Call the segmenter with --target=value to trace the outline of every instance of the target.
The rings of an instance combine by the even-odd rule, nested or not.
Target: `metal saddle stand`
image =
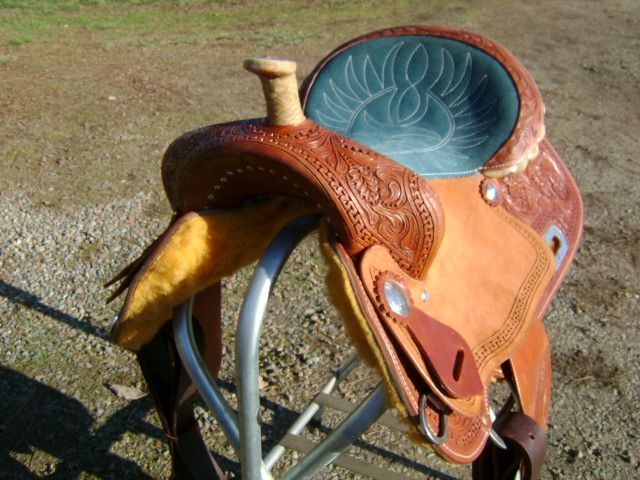
[[[261,437],[259,375],[259,351],[262,328],[269,298],[280,273],[291,253],[307,234],[316,227],[319,219],[313,214],[293,221],[277,235],[257,265],[249,288],[244,300],[236,329],[235,364],[238,410],[237,415],[229,405],[213,377],[208,370],[198,349],[192,322],[193,296],[175,310],[172,326],[177,350],[184,367],[239,458],[243,479],[273,479],[270,471],[288,448],[307,454],[281,478],[288,480],[311,478],[332,463],[357,473],[378,479],[399,478],[411,478],[340,453],[376,422],[396,430],[407,431],[406,426],[392,414],[385,414],[387,408],[383,383],[379,384],[322,442],[315,444],[300,435],[310,421],[320,415],[324,406],[346,411],[349,406],[341,405],[330,394],[361,362],[356,354],[337,370],[290,426],[284,436],[265,456],[262,452]]]

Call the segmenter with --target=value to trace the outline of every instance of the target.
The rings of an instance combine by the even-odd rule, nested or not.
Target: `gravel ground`
[[[39,51],[40,45],[19,47],[44,64],[17,61],[5,68],[0,107],[7,106],[5,127],[0,132],[0,165],[5,176],[0,183],[0,478],[168,478],[169,459],[165,441],[132,355],[106,342],[106,331],[118,305],[105,306],[101,284],[139,252],[165,225],[168,215],[158,187],[157,172],[137,164],[139,158],[158,158],[165,144],[208,112],[222,110],[233,118],[249,116],[249,104],[261,105],[252,87],[226,74],[248,47],[229,53],[199,45],[101,49],[82,36],[56,46],[55,55]],[[548,135],[573,171],[585,199],[585,236],[577,260],[545,320],[553,344],[554,383],[548,457],[543,478],[640,479],[640,403],[639,300],[640,164],[638,160],[640,121],[640,9],[637,0],[594,2],[545,0],[512,8],[500,2],[475,3],[459,15],[432,18],[423,13],[416,21],[453,24],[489,35],[507,45],[533,73],[546,100]],[[285,421],[325,379],[350,353],[339,319],[322,294],[323,269],[311,237],[293,257],[274,296],[264,334],[263,416],[269,435],[280,432]],[[354,453],[372,462],[372,443],[388,451],[375,462],[408,472],[414,459],[432,467],[411,473],[422,478],[467,478],[468,470],[447,465],[385,429],[374,429]],[[299,52],[290,46],[284,52],[299,58],[306,72],[327,49],[356,34],[341,23],[316,43],[307,41]],[[225,334],[230,338],[240,299],[251,272],[244,271],[225,283]],[[121,181],[103,182],[87,193],[77,187],[91,175],[89,160],[122,162]],[[374,374],[362,367],[339,389],[342,396],[351,399],[376,384]],[[203,101],[189,103],[163,89],[172,61],[186,69],[176,89]],[[212,427],[210,416],[200,413],[212,447],[226,457],[225,468],[237,470],[233,455]],[[142,82],[161,87],[131,92],[131,73],[116,67],[135,63]],[[392,23],[411,23],[413,17],[404,13],[391,21],[385,18],[357,26],[359,33]],[[16,167],[15,159],[26,155],[37,168],[37,190],[29,180],[33,173]],[[86,102],[77,108],[82,121],[56,116],[65,104],[76,105],[77,96]],[[233,381],[228,362],[224,364],[221,383],[233,401]],[[82,48],[85,65],[65,64],[69,48]],[[93,102],[93,90],[118,91],[118,100]],[[61,83],[27,84],[24,79],[58,77]],[[332,469],[321,478],[349,478],[342,469]],[[59,123],[73,130],[75,137],[54,134]],[[106,138],[117,138],[112,151],[98,145]],[[323,435],[324,426],[315,426],[309,433],[311,439]],[[218,91],[205,80],[215,73]],[[340,415],[327,415],[326,424],[336,422]],[[212,54],[220,71],[210,71]],[[49,181],[56,182],[56,188],[41,189]],[[126,137],[133,130],[145,139]],[[47,132],[34,140],[33,131]],[[251,102],[237,101],[250,94]],[[131,387],[128,395],[119,386]]]
[[[61,211],[33,203],[21,194],[5,193],[0,198],[3,215],[0,245],[0,300],[2,349],[0,383],[3,394],[1,409],[5,414],[0,452],[6,478],[30,478],[31,474],[40,475],[62,471],[61,478],[72,478],[81,471],[92,472],[101,476],[108,471],[121,472],[131,479],[146,469],[136,466],[162,457],[164,450],[149,399],[130,403],[117,398],[106,389],[105,382],[142,387],[142,381],[134,365],[132,356],[109,343],[105,333],[116,306],[105,307],[100,284],[119,266],[118,253],[138,248],[161,227],[156,221],[145,221],[144,208],[150,197],[143,194],[96,208]],[[143,453],[147,459],[128,455],[120,456],[121,451]],[[151,449],[130,447],[148,444]],[[129,224],[136,228],[115,228]]]
[[[7,460],[8,479],[48,474],[71,479],[80,472],[90,472],[105,478],[167,477],[168,455],[148,397],[126,400],[145,388],[132,356],[107,342],[106,329],[116,312],[115,306],[105,306],[101,283],[120,267],[119,252],[140,251],[147,241],[163,229],[163,222],[147,213],[157,198],[141,193],[131,198],[96,208],[52,212],[49,207],[34,204],[21,194],[0,195],[0,208],[6,213],[2,226],[0,298],[2,309],[2,361],[0,386],[10,394],[2,400],[3,411],[11,412],[3,429],[17,434],[27,417],[29,424],[21,434],[5,436],[0,441],[2,458]],[[267,438],[272,440],[282,434],[295,411],[301,410],[312,393],[320,389],[331,373],[354,353],[334,310],[322,294],[324,270],[314,233],[304,242],[291,259],[274,294],[263,336],[261,365],[264,421]],[[370,458],[377,447],[385,449],[388,456],[377,463],[405,471],[419,460],[431,466],[417,469],[428,474],[433,467],[456,474],[461,471],[440,461],[432,453],[415,448],[403,436],[377,425],[363,437],[362,448],[353,448],[364,458]],[[251,275],[250,268],[225,281],[225,338],[232,337],[242,295]],[[358,368],[338,390],[344,398],[356,401],[379,381],[375,374],[365,367]],[[199,408],[199,418],[212,447],[228,457],[223,462],[232,472],[237,470],[233,454],[208,413]],[[317,440],[345,416],[328,411],[321,424],[309,430],[309,438]],[[226,361],[220,378],[233,407],[235,403],[232,363]],[[285,456],[275,472],[284,471],[298,455],[294,451]],[[344,470],[331,469],[325,478],[344,478]],[[132,390],[118,396],[111,391],[128,386]],[[233,354],[225,347],[226,359]],[[42,471],[31,466],[42,465]]]

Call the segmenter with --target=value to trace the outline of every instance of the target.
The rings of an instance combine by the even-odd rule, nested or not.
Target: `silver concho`
[[[491,203],[494,203],[498,201],[500,192],[496,184],[492,183],[487,183],[484,194],[486,200]]]
[[[405,292],[401,284],[394,280],[385,280],[384,285],[384,294],[388,304],[394,313],[401,316],[408,316],[410,312],[410,307],[408,299],[406,297]]]

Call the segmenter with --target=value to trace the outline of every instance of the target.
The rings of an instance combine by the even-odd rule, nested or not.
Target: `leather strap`
[[[193,407],[199,396],[185,370],[181,366],[179,378],[176,403],[172,413],[173,430],[175,434],[178,454],[173,463],[173,477],[179,479],[197,480],[220,479],[225,479],[226,477],[213,458],[202,438],[197,421],[193,414]]]
[[[551,349],[546,331],[541,320],[536,317],[522,345],[503,366],[506,377],[510,379],[518,397],[522,412],[532,418],[542,429],[546,430],[550,408],[552,383],[551,362],[552,364]]]
[[[173,339],[171,324],[166,324],[154,338],[137,353],[137,359],[150,390],[164,431],[167,436],[172,460],[172,479],[188,480],[215,479],[223,480],[227,478],[211,455],[201,436],[197,422],[193,414],[193,407],[198,395],[180,361]],[[202,339],[204,335],[196,335]]]
[[[450,396],[457,398],[466,398],[483,393],[483,385],[471,349],[462,336],[454,329],[440,322],[413,305],[410,291],[399,274],[387,271],[380,274],[375,282],[376,290],[372,300],[378,302],[382,308],[381,319],[395,332],[390,322],[395,322],[403,326],[410,335],[439,387]],[[397,300],[405,302],[406,311],[400,311],[398,306],[391,306],[387,293]],[[401,336],[395,336],[398,343],[406,349]]]
[[[533,419],[522,413],[512,412],[498,419],[494,424],[494,428],[508,446],[506,451],[489,441],[481,455],[473,464],[472,473],[474,479],[483,480],[512,480],[520,468],[522,480],[540,480],[546,452],[546,434]]]
[[[216,378],[220,369],[222,349],[221,316],[221,284],[219,282],[195,294],[193,306],[193,316],[199,321],[197,322],[202,332],[202,357],[210,373]]]

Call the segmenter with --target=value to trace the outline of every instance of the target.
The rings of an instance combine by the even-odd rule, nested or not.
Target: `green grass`
[[[150,42],[171,43],[188,41],[235,40],[254,41],[260,44],[296,44],[326,30],[326,26],[338,22],[371,18],[393,18],[393,13],[416,4],[407,0],[392,2],[380,1],[304,0],[245,2],[188,0],[0,0],[0,42],[16,46],[31,42],[50,40],[55,36],[63,38],[78,32],[93,31],[111,45],[145,46]],[[463,3],[456,0],[435,0],[424,6],[424,12],[433,12],[443,8],[462,7]],[[142,36],[146,37],[144,41],[136,40]]]
[[[0,66],[6,65],[13,61],[15,59],[13,56],[7,55],[0,55]]]
[[[19,47],[25,44],[31,43],[33,41],[30,37],[22,35],[10,38],[8,42],[10,46],[17,47]]]

